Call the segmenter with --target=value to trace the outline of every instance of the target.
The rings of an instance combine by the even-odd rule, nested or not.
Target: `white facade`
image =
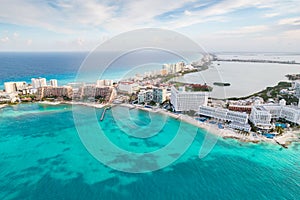
[[[253,106],[251,112],[249,119],[255,126],[260,126],[262,128],[270,128],[271,126],[270,121],[271,123],[271,118],[272,116],[269,111],[262,106]]]
[[[208,92],[193,92],[179,91],[174,87],[172,87],[171,90],[171,103],[176,111],[188,111],[192,110],[194,111],[198,111],[199,107],[199,106],[206,105],[207,105],[208,99]]]
[[[235,111],[231,111],[227,109],[224,109],[219,107],[215,108],[215,107],[204,106],[200,106],[199,108],[199,112],[197,112],[201,115],[214,118],[220,120],[232,122],[227,126],[234,129],[242,130],[248,132],[249,132],[251,128],[249,124],[248,123],[248,114]]]
[[[281,111],[280,118],[284,119],[290,122],[297,123],[295,124],[300,124],[300,108],[296,107],[283,106]]]
[[[96,85],[99,86],[112,86],[113,84],[113,80],[110,80],[107,79],[103,80],[97,80]]]
[[[226,118],[228,121],[237,122],[241,124],[246,124],[248,121],[248,114],[246,113],[244,113],[233,111],[228,110]]]
[[[27,86],[26,82],[6,82],[5,81],[4,86],[6,93],[13,93],[19,91],[21,91],[27,88]]]
[[[229,128],[241,130],[246,132],[250,132],[251,128],[251,127],[247,122],[246,124],[235,122],[233,122],[228,125]]]
[[[136,92],[138,88],[138,84],[137,84],[133,82],[125,82],[121,81],[123,82],[119,82],[118,87],[119,91],[128,93],[129,94],[135,93]]]
[[[34,89],[38,89],[36,88],[47,86],[46,79],[44,78],[32,78],[31,80],[32,84],[32,88]]]
[[[50,86],[54,87],[58,87],[58,83],[56,79],[51,79],[50,82]]]
[[[3,103],[12,102],[12,103],[17,101],[20,99],[18,98],[17,97],[15,93],[0,92],[0,102],[5,102]]]
[[[235,122],[239,123],[244,124],[248,122],[248,115],[249,114],[235,111],[230,111],[230,110],[217,107],[218,108],[206,106],[201,106],[199,107],[199,111],[198,113],[205,116],[214,118],[220,120],[226,121]]]
[[[295,95],[297,98],[300,98],[300,81],[295,81],[294,83]]]
[[[179,63],[171,64],[164,64],[163,66],[163,70],[164,70],[168,71],[166,72],[172,74],[180,72],[184,69],[185,65],[185,63],[183,62],[177,62]]]
[[[13,82],[5,82],[4,85],[6,94],[7,93],[12,93],[17,91],[16,84]]]
[[[293,123],[300,124],[300,107],[282,105],[278,104],[264,104],[266,105],[257,106],[253,106],[250,116],[250,120],[256,125],[254,122],[257,122],[254,117],[257,115],[261,115],[261,118],[266,120],[265,121],[264,123],[267,124],[270,123],[272,118],[275,119],[280,119],[278,118],[284,119],[288,121]],[[260,114],[262,111],[265,112],[265,116],[269,115],[268,116],[267,118],[264,118],[262,114]],[[263,110],[261,111],[257,110],[259,109]],[[270,118],[269,116],[270,114]]]

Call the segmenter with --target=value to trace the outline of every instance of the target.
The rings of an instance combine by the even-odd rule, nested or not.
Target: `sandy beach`
[[[6,107],[8,105],[6,104],[1,104],[0,107],[0,109]]]
[[[91,107],[98,108],[102,108],[107,105],[109,104],[90,103],[82,102],[81,102],[65,101],[64,102],[60,102],[64,104],[74,105],[78,105]]]
[[[163,109],[157,108],[152,109],[150,108],[145,108],[144,106],[138,105],[124,104],[120,104],[120,106],[124,106],[130,108],[134,108],[150,112],[160,113],[185,122],[198,127],[212,134],[219,136],[219,137],[236,139],[242,142],[250,142],[254,143],[265,142],[274,144],[278,144],[286,148],[293,142],[299,142],[299,138],[297,135],[300,131],[288,131],[284,134],[281,136],[274,137],[273,139],[266,138],[265,136],[252,132],[248,133],[250,134],[240,133],[240,131],[225,127],[221,130],[216,124],[212,124],[205,122],[201,122],[190,116],[182,114],[178,114],[167,111]]]
[[[197,120],[192,117],[182,114],[178,114],[166,111],[166,110],[158,108],[154,109],[148,108],[138,105],[124,104],[120,104],[120,106],[122,106],[130,108],[134,108],[150,112],[160,113],[171,117],[185,122],[198,127],[205,130],[210,133],[224,138],[232,138],[240,140],[240,141],[257,143],[261,141],[269,141],[269,140],[259,136],[254,137],[251,132],[249,135],[240,134],[235,130],[226,128],[222,129],[220,129],[215,125],[203,122],[201,122]],[[276,143],[275,141],[271,141],[271,142]]]

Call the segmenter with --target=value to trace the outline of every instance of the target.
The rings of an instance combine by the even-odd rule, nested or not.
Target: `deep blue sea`
[[[299,199],[300,193],[300,145],[296,143],[286,149],[270,144],[257,144],[243,143],[229,139],[216,138],[205,131],[171,118],[158,114],[151,115],[147,112],[118,107],[108,110],[103,121],[96,120],[97,124],[85,114],[93,111],[98,120],[103,110],[86,107],[79,107],[83,118],[74,122],[74,110],[79,108],[68,105],[58,105],[54,106],[35,103],[30,103],[5,107],[0,110],[0,199],[31,199],[35,200],[56,199],[231,199]],[[153,172],[132,174],[115,170],[103,164],[91,155],[82,140],[85,135],[92,136],[98,134],[96,130],[97,125],[112,143],[128,151],[141,153],[156,151],[165,146],[177,136],[179,127],[183,127],[182,132],[188,138],[193,131],[197,131],[192,144],[177,161],[166,167]],[[29,80],[33,76],[56,78],[62,82],[74,78],[76,71],[84,57],[85,53],[44,54],[40,55],[17,54],[17,58],[10,54],[0,54],[1,81],[14,80]],[[92,148],[111,158],[111,164],[139,169],[145,166],[137,166],[130,163],[128,158],[111,156],[101,141]],[[203,158],[197,157],[207,135],[218,141],[208,155]],[[150,129],[159,133],[147,139],[138,138],[128,134],[150,131],[146,128],[153,122],[160,130]],[[149,156],[149,164],[155,166],[176,154],[171,154],[155,158]],[[125,112],[129,112],[130,117],[116,117]],[[79,134],[77,130],[85,130],[84,136]]]
[[[109,52],[100,53],[99,58],[94,61],[96,67],[96,71],[87,71],[83,80],[76,79],[77,74],[81,66],[85,66],[85,60],[92,60],[88,58],[89,52],[62,52],[58,53],[52,52],[13,52],[15,53],[7,52],[0,52],[0,89],[3,89],[4,82],[11,81],[26,81],[27,83],[31,83],[31,78],[45,77],[48,81],[51,79],[57,79],[59,85],[64,85],[71,82],[78,81],[84,81],[88,82],[90,73],[99,73],[99,79],[109,79],[118,80],[125,77],[132,77],[136,74],[144,74],[142,73],[160,69],[164,63],[173,63],[183,61],[179,57],[168,52],[152,50],[142,50],[122,55]],[[110,65],[106,66],[102,66],[101,59],[107,55],[116,55],[111,61]],[[196,60],[202,57],[197,53],[191,53],[187,59]],[[99,72],[105,68],[103,73]]]

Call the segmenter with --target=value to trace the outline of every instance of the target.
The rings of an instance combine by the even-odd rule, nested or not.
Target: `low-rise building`
[[[252,106],[250,105],[241,105],[229,104],[228,109],[233,111],[244,112],[249,113],[250,115],[251,111]]]
[[[20,99],[17,97],[17,93],[10,93],[4,92],[0,92],[0,103],[10,103],[10,102],[12,103],[17,101]]]
[[[251,126],[247,123],[242,123],[234,122],[230,122],[232,123],[228,124],[228,127],[233,129],[242,130],[240,131],[250,132],[251,128]]]

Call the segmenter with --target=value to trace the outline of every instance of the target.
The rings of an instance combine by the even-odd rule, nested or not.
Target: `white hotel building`
[[[248,114],[235,111],[230,111],[230,110],[217,107],[218,108],[206,106],[200,106],[199,108],[199,112],[197,112],[201,115],[213,118],[219,120],[232,122],[228,125],[231,129],[232,128],[249,132],[251,128],[249,124],[248,123]]]
[[[270,124],[272,116],[271,114],[264,106],[260,105],[256,106],[253,106],[251,112],[249,119],[254,125],[264,129],[270,129],[272,125],[271,126],[271,122]]]
[[[127,93],[129,94],[136,93],[136,92],[138,89],[138,84],[131,81],[120,81],[118,84],[118,90],[121,92]]]
[[[264,128],[271,127],[271,119],[284,119],[289,122],[297,124],[300,124],[300,108],[295,106],[288,106],[280,104],[264,104],[266,105],[254,106],[253,107],[250,116],[250,121],[256,126]]]
[[[58,87],[58,83],[56,79],[51,79],[50,82],[50,86],[54,87]]]
[[[5,92],[8,93],[13,93],[19,91],[21,91],[27,88],[27,83],[25,82],[5,82],[4,84]]]
[[[47,86],[47,83],[45,78],[32,78],[31,81],[33,90],[34,89],[39,89],[37,88],[41,87]]]
[[[192,111],[198,111],[199,107],[199,106],[206,105],[207,105],[208,99],[208,92],[187,92],[183,87],[183,90],[181,91],[177,90],[174,86],[172,86],[171,91],[171,104],[172,104],[175,111],[180,111],[178,112],[194,110]]]

